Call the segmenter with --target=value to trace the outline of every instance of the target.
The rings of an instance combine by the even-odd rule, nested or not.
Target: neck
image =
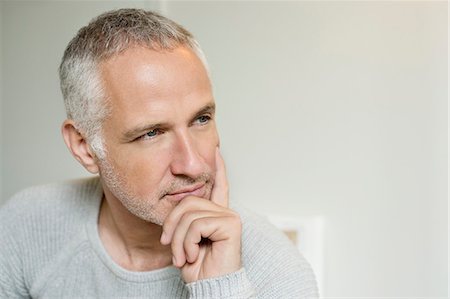
[[[124,268],[131,271],[149,271],[162,268],[171,265],[171,253],[170,246],[165,246],[160,243],[160,238],[162,231],[162,227],[158,225],[145,221],[130,213],[115,197],[105,195],[102,200],[99,216],[99,232],[100,238],[107,252],[115,262]]]

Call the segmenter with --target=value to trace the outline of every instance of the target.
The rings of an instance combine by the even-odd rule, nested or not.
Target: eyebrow
[[[141,125],[124,132],[121,139],[126,142],[128,142],[142,135],[147,132],[152,130],[156,128],[167,127],[170,125],[167,123],[155,123],[153,124],[147,124]],[[191,120],[193,120],[199,116],[208,113],[214,115],[215,111],[215,103],[212,102],[203,107],[192,115]]]
[[[207,104],[204,108],[200,109],[197,113],[194,113],[194,115],[191,119],[193,120],[199,116],[205,114],[209,113],[210,114],[214,115],[215,111],[215,103],[209,103],[211,104]]]

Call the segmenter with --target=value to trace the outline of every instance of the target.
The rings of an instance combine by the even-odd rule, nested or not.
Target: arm
[[[28,292],[25,286],[22,273],[22,262],[20,258],[20,249],[17,242],[18,234],[13,229],[15,226],[17,230],[17,223],[13,223],[16,217],[12,217],[16,214],[6,206],[0,210],[0,298],[29,298]]]
[[[243,242],[242,249],[243,263],[248,275],[254,286],[258,298],[302,298],[307,299],[319,297],[316,280],[313,272],[309,264],[290,240],[278,229],[265,218],[257,215],[248,210],[241,207],[235,207],[240,214],[243,221],[243,232],[242,236]]]
[[[192,298],[297,298],[308,299],[319,298],[316,281],[311,267],[288,238],[264,218],[256,215],[244,209],[236,207],[242,219],[243,224],[242,241],[242,258],[243,268],[238,272],[220,277],[202,280],[186,285]]]
[[[211,200],[193,197],[187,197],[173,210],[164,222],[161,243],[171,245],[172,252],[174,259],[173,264],[181,270],[182,277],[192,298],[318,298],[315,279],[310,267],[286,237],[266,221],[256,220],[246,216],[243,224],[239,214],[228,208],[228,190],[224,164],[219,152],[217,150],[216,161],[217,172]]]
[[[236,272],[219,277],[201,280],[186,284],[190,297],[191,298],[256,298],[254,289],[252,284],[248,277],[245,269],[242,268]]]

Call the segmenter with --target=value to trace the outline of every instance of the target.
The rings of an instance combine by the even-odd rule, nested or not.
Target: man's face
[[[118,200],[133,214],[143,219],[160,225],[176,204],[189,194],[209,199],[214,179],[215,167],[215,151],[219,141],[214,118],[214,102],[210,82],[203,64],[191,49],[179,47],[172,51],[155,51],[140,47],[134,47],[102,63],[100,70],[106,94],[111,107],[111,115],[103,122],[103,134],[106,150],[106,158],[99,162],[101,176],[106,195]]]

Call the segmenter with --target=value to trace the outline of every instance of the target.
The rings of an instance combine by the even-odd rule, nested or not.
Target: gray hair
[[[205,68],[209,74],[207,62],[203,52],[191,33],[178,24],[156,13],[139,9],[119,9],[104,13],[95,18],[86,26],[80,29],[77,34],[70,42],[65,50],[59,70],[60,84],[68,118],[73,120],[77,129],[87,140],[97,157],[101,159],[105,158],[105,151],[102,133],[102,123],[109,113],[108,102],[103,89],[98,69],[98,65],[103,61],[126,50],[131,47],[138,46],[146,47],[153,50],[170,50],[180,46],[186,46],[193,50],[204,64]]]

